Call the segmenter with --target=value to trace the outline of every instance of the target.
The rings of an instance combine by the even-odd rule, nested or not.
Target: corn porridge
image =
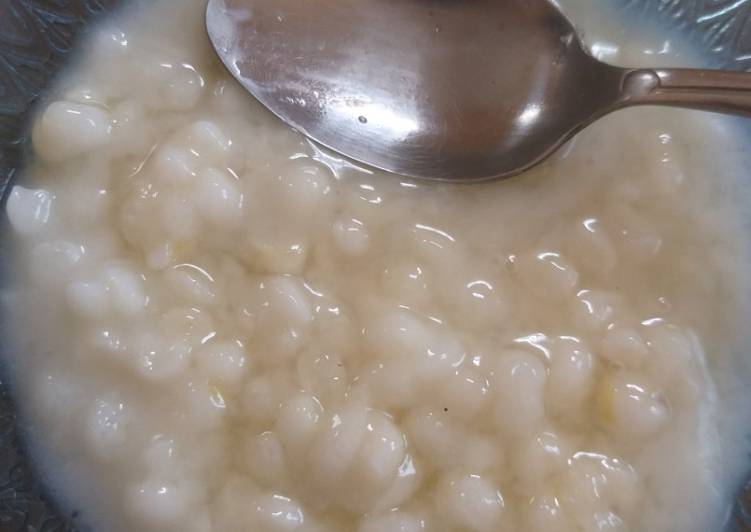
[[[616,113],[588,129],[546,164],[516,179],[469,186],[420,182],[359,168],[312,145],[261,108],[222,68],[204,37],[201,0],[160,0],[135,5],[97,29],[75,63],[52,89],[32,128],[34,160],[8,200],[7,211],[18,245],[17,281],[5,298],[17,346],[9,362],[32,443],[58,498],[97,531],[495,532],[696,531],[716,530],[746,466],[743,315],[747,315],[742,211],[732,170],[732,138],[718,117],[684,111],[640,109]],[[644,42],[597,48],[613,61],[644,64],[655,60]],[[581,19],[587,28],[608,28],[604,10]],[[715,144],[723,149],[724,162],[712,157]],[[573,0],[562,3],[575,10],[589,7]]]

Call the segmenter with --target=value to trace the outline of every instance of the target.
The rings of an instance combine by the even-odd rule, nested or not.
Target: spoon
[[[635,105],[668,105],[751,116],[751,73],[688,69],[624,69],[600,62],[586,52],[573,25],[552,0],[209,0],[206,15],[207,32],[223,63],[249,92],[282,120],[315,141],[358,162],[403,175],[444,180],[471,181],[515,175],[543,161],[578,131],[609,112]]]

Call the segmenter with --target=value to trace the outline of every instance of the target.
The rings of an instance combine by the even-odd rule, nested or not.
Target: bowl
[[[111,12],[126,0],[0,0],[0,196],[4,199],[17,173],[23,166],[29,118],[37,98],[64,62],[71,48],[94,20]],[[751,0],[599,0],[611,5],[623,19],[622,32],[627,35],[630,27],[637,27],[645,20],[663,28],[666,42],[677,42],[686,49],[692,66],[746,70],[751,70]],[[76,524],[76,516],[62,513],[47,493],[37,475],[25,449],[8,381],[0,377],[0,531],[61,532],[84,531]],[[729,526],[731,532],[751,531],[751,481],[746,489],[740,491]],[[0,252],[8,257],[11,252],[7,243],[0,239]],[[739,121],[739,125],[751,133],[751,125]],[[0,256],[0,265],[8,263]]]

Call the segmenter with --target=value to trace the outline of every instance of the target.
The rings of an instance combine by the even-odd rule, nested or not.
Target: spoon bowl
[[[626,106],[646,103],[684,106],[730,112],[747,112],[751,106],[749,74],[714,71],[623,69],[600,62],[586,52],[573,25],[550,0],[336,0],[209,0],[206,15],[207,32],[223,63],[251,94],[288,124],[319,143],[360,162],[403,175],[432,179],[474,181],[515,175],[544,160],[574,134],[604,114]]]

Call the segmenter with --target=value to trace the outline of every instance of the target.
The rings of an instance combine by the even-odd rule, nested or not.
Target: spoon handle
[[[637,69],[624,71],[620,101],[620,106],[643,105],[659,105],[683,107],[709,111],[751,116],[751,73],[719,70],[687,69]]]

